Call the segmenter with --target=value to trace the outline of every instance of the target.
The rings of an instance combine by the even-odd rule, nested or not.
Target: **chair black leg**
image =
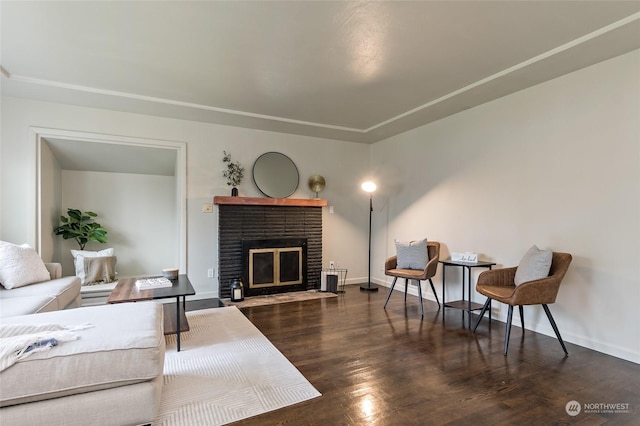
[[[491,302],[491,298],[487,298],[479,315],[479,317],[473,329],[473,333],[475,333],[476,330],[485,313],[490,306]]]
[[[547,305],[545,304],[542,305],[548,318],[557,337],[564,351],[565,355],[568,355],[568,352],[564,343],[562,339],[556,324],[550,311]]]
[[[409,280],[405,278],[405,292],[404,299],[406,303],[407,300],[407,294],[408,290]]]
[[[522,333],[523,335],[525,330],[524,321],[524,317],[523,306],[521,305],[519,305],[519,312],[521,321]]]
[[[395,285],[397,280],[397,277],[394,277],[394,279],[388,293],[385,303],[383,308],[386,308],[386,306],[389,300]]]
[[[421,281],[418,280],[418,294],[421,312],[421,317],[424,318],[424,312],[422,295],[421,286]]]
[[[507,356],[511,328],[513,311],[513,307],[512,305],[508,305],[508,311],[506,329],[505,341],[504,350],[504,356]]]
[[[437,294],[435,290],[434,285],[431,278],[430,280],[429,278],[430,287],[431,285],[432,290],[437,302],[439,307],[441,306],[441,305],[438,298]]]

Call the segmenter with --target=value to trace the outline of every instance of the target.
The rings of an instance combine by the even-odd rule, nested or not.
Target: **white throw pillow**
[[[515,285],[517,286],[523,283],[547,277],[549,274],[553,255],[552,251],[546,250],[540,250],[535,244],[527,251],[521,260],[516,270],[514,281]]]
[[[6,289],[10,289],[25,286],[31,284],[50,280],[51,276],[44,263],[36,251],[27,244],[18,245],[2,241],[0,241],[0,282]]]
[[[429,259],[428,257],[427,240],[424,239],[419,241],[413,241],[406,243],[395,240],[397,255],[397,269],[409,269],[424,270]]]
[[[84,267],[84,257],[105,257],[114,255],[114,248],[109,248],[104,250],[96,251],[70,250],[74,259],[75,271],[75,275],[81,280],[81,284],[86,284],[86,275]]]

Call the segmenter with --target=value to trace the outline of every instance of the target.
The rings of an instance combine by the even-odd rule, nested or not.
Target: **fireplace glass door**
[[[303,281],[303,254],[302,247],[289,247],[285,248],[261,248],[249,250],[249,288],[259,288],[301,284]]]

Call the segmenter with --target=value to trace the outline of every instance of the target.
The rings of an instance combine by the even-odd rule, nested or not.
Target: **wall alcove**
[[[117,269],[120,277],[158,273],[164,267],[180,267],[181,271],[186,272],[186,147],[184,143],[50,129],[31,128],[36,145],[37,160],[35,182],[37,198],[34,211],[36,227],[35,238],[37,249],[43,259],[62,263],[65,275],[73,274],[73,265],[69,249],[78,249],[77,244],[54,235],[52,230],[58,225],[60,214],[65,214],[68,207],[94,211],[99,214],[98,222],[109,229],[109,245],[87,245],[87,250],[115,247],[118,260]]]

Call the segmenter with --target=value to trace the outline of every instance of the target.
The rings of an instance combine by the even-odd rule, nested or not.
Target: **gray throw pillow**
[[[523,283],[548,277],[552,260],[552,251],[546,250],[540,250],[535,244],[527,251],[521,260],[517,268],[514,280],[515,285],[517,286]]]
[[[429,259],[428,260],[427,240],[424,239],[419,241],[412,241],[408,243],[400,242],[396,240],[395,242],[397,254],[397,269],[411,269],[424,270]]]

